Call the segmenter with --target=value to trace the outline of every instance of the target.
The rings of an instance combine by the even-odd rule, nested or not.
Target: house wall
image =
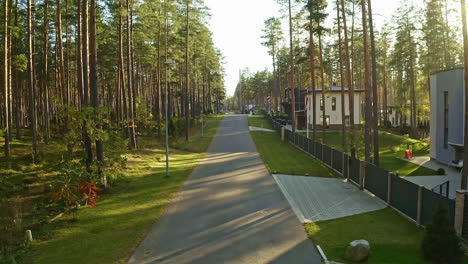
[[[431,106],[430,137],[431,141],[430,150],[431,158],[446,164],[450,164],[453,160],[455,156],[455,150],[451,147],[444,146],[444,92],[448,92],[448,143],[463,144],[464,130],[464,92],[463,69],[455,69],[448,71],[440,72],[432,75],[430,80],[431,86]]]
[[[342,125],[341,108],[341,92],[327,92],[325,96],[325,115],[330,116],[330,120],[329,125],[332,128],[338,125]],[[357,91],[354,95],[354,109],[355,125],[361,124],[362,118],[362,102],[363,94]],[[321,93],[319,91],[316,95],[316,125],[321,125],[320,117],[322,116],[322,112],[320,106]],[[308,93],[309,103],[307,107],[307,113],[308,123],[311,125],[313,122],[312,99],[312,93]],[[345,92],[344,100],[345,98],[345,115],[349,115],[349,94]],[[332,110],[332,98],[336,98],[336,110]]]

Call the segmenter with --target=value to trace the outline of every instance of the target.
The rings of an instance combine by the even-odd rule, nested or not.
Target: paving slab
[[[299,220],[304,223],[334,219],[383,209],[387,206],[385,202],[370,194],[362,191],[358,188],[350,183],[346,182],[342,179],[331,178],[309,177],[274,174],[273,176],[291,205]]]
[[[317,264],[322,263],[320,255],[310,240],[272,176],[268,172],[256,149],[249,133],[246,115],[231,115],[224,117],[201,165],[195,169],[180,191],[130,259],[128,263],[175,263],[179,264],[192,263],[209,264],[232,263],[300,263]]]

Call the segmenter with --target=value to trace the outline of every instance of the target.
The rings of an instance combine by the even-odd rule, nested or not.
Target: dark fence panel
[[[385,170],[368,163],[366,165],[365,188],[380,198],[385,201],[387,200],[388,188],[388,172]]]
[[[350,163],[350,159],[351,157],[349,155],[345,154],[343,156],[344,161],[343,176],[345,178],[349,177],[348,176],[349,167]]]
[[[349,178],[357,184],[359,184],[360,174],[360,161],[357,159],[350,157],[349,160]]]
[[[309,146],[308,153],[312,155],[313,156],[315,156],[315,145],[313,141],[311,140],[313,139],[308,139],[309,143]]]
[[[330,166],[331,166],[332,156],[331,158],[332,152],[331,154],[332,150],[332,149],[326,145],[323,145],[323,159],[324,163],[325,163]]]
[[[391,205],[406,215],[415,220],[416,220],[417,211],[418,193],[418,186],[415,184],[392,174],[391,179]]]
[[[334,149],[332,149],[332,158],[333,156],[332,163],[332,167],[336,170],[341,173],[343,173],[343,153]]]
[[[323,146],[321,143],[315,142],[315,157],[321,161],[323,160],[322,152]]]
[[[422,195],[422,199],[421,222],[422,225],[426,225],[431,222],[433,213],[437,206],[440,200],[448,210],[448,214],[450,221],[450,223],[454,224],[455,210],[455,201],[448,199],[445,197],[430,190],[423,188]]]
[[[299,139],[301,149],[307,151],[307,144],[306,139],[307,139],[304,135],[300,134],[299,136],[300,140]]]

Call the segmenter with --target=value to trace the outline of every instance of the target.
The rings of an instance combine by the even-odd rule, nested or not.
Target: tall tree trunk
[[[347,25],[346,15],[344,1],[346,0],[341,0],[341,10],[343,22],[344,36],[345,56],[346,76],[348,87],[348,104],[349,110],[350,130],[350,140],[351,155],[354,159],[355,157],[354,130],[355,126],[354,109],[354,85],[352,76],[350,58],[349,45]],[[354,15],[353,16],[353,22],[354,20]],[[353,2],[353,8],[354,4]],[[353,9],[354,14],[354,8]]]
[[[346,130],[345,117],[346,119],[345,110],[345,95],[344,86],[345,88],[344,79],[343,59],[342,42],[341,29],[340,8],[338,0],[337,2],[337,27],[338,31],[339,63],[340,72],[341,90],[341,109],[342,131],[342,144],[344,152],[346,152],[347,148],[346,139]]]
[[[188,143],[189,137],[190,121],[189,108],[189,93],[190,87],[189,72],[190,66],[189,47],[190,43],[189,42],[189,29],[190,31],[189,24],[189,0],[186,0],[186,49],[185,54],[186,60],[185,67],[186,65],[185,80],[185,95],[184,99],[185,111],[185,120],[186,126],[185,135],[185,139]]]
[[[291,118],[292,132],[295,133],[296,129],[296,123],[295,104],[295,100],[294,69],[294,64],[293,43],[293,34],[292,17],[291,4],[291,0],[288,1],[289,5],[289,33],[290,50],[290,54],[289,58],[290,62],[290,77],[289,82],[291,97],[290,95],[291,101],[291,108],[290,106],[291,114]]]
[[[312,142],[316,142],[316,89],[315,68],[315,51],[314,36],[313,21],[310,21],[309,40],[310,65],[310,67],[311,87],[312,91],[312,124],[313,122],[312,129]],[[315,150],[315,146],[314,144],[314,148]]]
[[[82,19],[82,53],[83,83],[83,87],[84,95],[83,102],[85,107],[89,107],[90,105],[89,77],[89,20],[88,16],[89,12],[89,0],[83,0],[82,13],[83,18]],[[93,158],[92,144],[87,128],[86,123],[83,126],[83,136],[84,140],[85,150],[87,154],[86,163],[87,168],[89,171]]]
[[[468,41],[466,8],[465,0],[461,0],[462,18],[463,30],[464,52],[464,85],[465,89],[464,93],[465,99],[465,116],[464,147],[464,165],[462,179],[461,189],[467,189],[468,173],[468,130],[467,126],[468,122]]]
[[[16,102],[16,135],[16,139],[20,140],[21,138],[21,121],[22,111],[21,96],[22,80],[20,80],[19,75],[20,75],[19,71],[15,69],[14,74],[14,82]],[[15,0],[15,27],[19,26],[18,25],[18,0]],[[19,51],[18,45],[14,45],[14,52],[15,56],[18,55]],[[14,42],[19,41],[17,36],[15,36]]]
[[[384,126],[387,125],[388,121],[389,121],[388,116],[388,96],[387,77],[387,73],[386,66],[387,60],[386,55],[385,58],[383,60],[383,71],[382,69],[383,75],[383,101],[384,119]]]
[[[43,72],[42,81],[44,96],[44,126],[45,133],[44,138],[46,144],[48,144],[50,135],[49,134],[49,125],[50,121],[49,104],[48,69],[48,48],[49,50],[48,41],[49,41],[48,36],[48,22],[49,24],[48,17],[48,4],[49,0],[44,0],[44,31],[43,36],[44,40],[43,47]]]
[[[365,119],[366,117],[365,124],[365,161],[370,163],[370,155],[372,146],[371,145],[371,130],[370,132],[372,122],[371,109],[371,89],[369,59],[368,35],[367,30],[367,21],[366,0],[361,0],[362,17],[363,31],[364,58],[365,76],[364,78],[365,82]]]
[[[161,122],[162,104],[161,95],[162,97],[161,86],[162,77],[161,72],[161,47],[162,27],[160,19],[158,22],[158,32],[157,53],[157,89],[156,94],[157,92],[156,111],[156,118],[158,126],[158,137],[160,140],[162,135],[161,132]],[[161,9],[158,14],[161,15]]]
[[[57,23],[56,25],[57,35],[57,41],[56,46],[57,44],[58,57],[59,61],[57,63],[58,72],[60,88],[65,96],[65,104],[69,104],[70,103],[69,96],[69,91],[67,91],[66,87],[67,87],[65,78],[64,61],[63,49],[62,26],[61,10],[61,6],[60,2],[63,0],[58,0],[56,1],[57,15],[56,19]]]
[[[83,75],[83,60],[82,35],[82,16],[81,12],[82,0],[77,0],[77,23],[76,28],[77,26],[76,40],[77,44],[76,48],[76,52],[77,68],[76,72],[77,76],[77,85],[79,97],[79,101],[80,101],[79,105],[85,103],[83,102],[84,94],[84,87],[83,82],[84,84]]]
[[[32,139],[32,157],[33,163],[37,160],[37,125],[36,102],[36,95],[35,78],[34,55],[34,37],[33,16],[34,0],[27,0],[28,9],[27,7],[28,17],[28,70],[30,107],[30,115],[29,119]]]
[[[327,143],[326,138],[326,128],[327,124],[326,113],[326,106],[325,85],[325,78],[323,61],[323,57],[322,52],[323,54],[322,35],[321,37],[322,32],[318,32],[319,44],[319,57],[320,63],[321,83],[322,89],[321,93],[322,99],[322,107],[323,105],[322,112],[322,117],[323,115],[322,124],[322,143],[325,144]],[[319,27],[320,29],[320,24]]]
[[[90,36],[90,84],[91,92],[92,104],[94,108],[94,114],[99,116],[98,109],[100,104],[99,103],[98,79],[97,72],[97,55],[96,32],[96,0],[90,0],[90,26],[89,30]],[[96,156],[98,163],[99,170],[99,174],[101,174],[101,168],[104,164],[104,148],[102,140],[99,139],[95,141],[96,147]],[[106,188],[107,186],[107,180],[105,175],[102,175],[102,182]],[[96,129],[102,129],[99,123]]]
[[[9,0],[4,0],[4,34],[3,38],[4,46],[4,94],[5,118],[5,129],[4,138],[5,142],[4,147],[5,156],[10,158],[10,131],[11,133],[10,126],[10,115],[11,113],[9,107],[10,104],[9,99],[10,90],[11,88],[9,82],[9,67],[10,69],[8,58],[9,60],[9,45],[8,41],[9,37],[9,29],[8,31],[9,23]]]
[[[130,0],[127,0],[126,4],[127,6],[127,59],[128,63],[127,68],[128,94],[129,108],[128,106],[130,121],[129,133],[130,137],[130,147],[136,150],[137,146],[135,129],[134,108],[134,98],[133,89],[134,91],[133,82],[133,73],[132,68],[133,70],[132,51],[132,44],[131,46],[132,39],[131,28],[132,28],[131,21],[131,17],[132,13],[131,11]]]
[[[377,73],[376,52],[374,30],[373,26],[372,9],[371,0],[368,0],[368,9],[369,23],[370,37],[371,47],[372,69],[372,82],[373,114],[373,123],[372,121],[373,129],[373,134],[374,164],[379,167],[379,140],[378,119],[379,121],[378,114],[378,102]]]

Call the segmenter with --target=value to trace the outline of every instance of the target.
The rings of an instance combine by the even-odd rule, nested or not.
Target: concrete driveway
[[[314,264],[322,263],[321,258],[273,178],[268,172],[257,152],[249,133],[246,115],[231,115],[224,118],[202,164],[195,169],[189,179],[130,259],[128,263],[201,263],[205,264],[236,263],[303,263]]]
[[[302,223],[314,222],[339,218],[368,212],[382,209],[387,207],[386,203],[369,193],[361,191],[355,186],[341,179],[331,178],[309,177],[281,175],[273,175],[278,184],[290,203],[294,211]]]

